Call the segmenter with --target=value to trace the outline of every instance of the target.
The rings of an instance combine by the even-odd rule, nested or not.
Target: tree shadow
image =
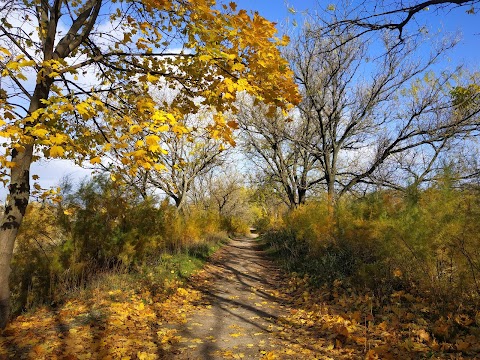
[[[277,289],[281,288],[283,280],[281,273],[277,267],[267,259],[262,249],[257,245],[256,240],[246,239],[234,240],[223,248],[217,256],[211,259],[207,267],[208,280],[196,282],[194,278],[189,285],[202,293],[202,299],[197,304],[199,308],[199,313],[193,314],[185,326],[180,329],[181,336],[192,341],[199,338],[202,342],[193,349],[183,348],[188,359],[222,359],[222,353],[231,348],[243,353],[248,358],[259,356],[259,346],[268,349],[272,335],[285,320],[281,315],[287,305],[284,298],[280,297]],[[260,342],[266,345],[253,345]],[[228,335],[239,337],[231,339]],[[198,323],[203,326],[194,326]],[[252,347],[246,347],[247,343]]]

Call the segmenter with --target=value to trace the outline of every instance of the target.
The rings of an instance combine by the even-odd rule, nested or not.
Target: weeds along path
[[[285,295],[284,288],[288,285],[282,277],[280,272],[259,247],[255,239],[249,238],[242,238],[233,240],[215,255],[199,277],[192,279],[192,287],[203,294],[201,302],[194,313],[187,318],[183,328],[177,328],[179,342],[170,356],[174,360],[196,359],[292,359],[305,358],[312,359],[357,358],[350,352],[336,351],[325,346],[325,340],[317,338],[318,332],[308,324],[296,324],[291,321],[291,313],[298,311],[287,304],[291,302]]]

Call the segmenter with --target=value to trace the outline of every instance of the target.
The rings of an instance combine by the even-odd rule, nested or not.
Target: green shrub
[[[478,301],[480,294],[480,220],[480,195],[477,190],[467,189],[459,190],[440,182],[436,186],[415,192],[411,190],[405,194],[388,191],[381,191],[369,194],[361,198],[345,198],[338,203],[334,214],[329,213],[325,201],[308,204],[286,214],[283,228],[273,230],[264,237],[270,248],[281,260],[288,270],[310,274],[312,279],[320,283],[332,284],[336,280],[342,280],[345,284],[373,291],[379,295],[388,295],[397,290],[416,291],[438,303],[446,305],[454,303],[454,298],[466,301]]]
[[[84,288],[95,278],[109,272],[121,274],[131,271],[140,271],[145,266],[155,266],[167,254],[175,254],[181,263],[183,255],[205,260],[212,249],[225,239],[221,229],[221,219],[217,213],[194,208],[190,208],[186,215],[180,214],[175,207],[164,201],[159,204],[153,199],[141,199],[126,188],[103,177],[98,177],[82,183],[77,189],[65,194],[60,204],[30,204],[17,239],[12,266],[13,270],[11,279],[14,308],[16,313],[37,304],[61,301],[63,294],[69,291]],[[187,269],[180,272],[178,276],[190,273]]]

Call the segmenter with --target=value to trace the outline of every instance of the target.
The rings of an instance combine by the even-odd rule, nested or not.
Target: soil
[[[202,302],[198,309],[187,321],[183,329],[178,329],[182,339],[173,359],[206,359],[210,360],[230,358],[253,359],[268,358],[269,352],[282,345],[271,335],[281,329],[278,319],[285,313],[286,308],[281,299],[275,295],[282,282],[281,272],[265,255],[254,238],[242,238],[233,240],[216,254],[207,265],[200,284],[191,284],[203,293]]]

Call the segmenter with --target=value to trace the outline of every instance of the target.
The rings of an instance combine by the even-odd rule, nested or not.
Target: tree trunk
[[[327,180],[327,199],[328,211],[329,215],[333,217],[334,211],[335,210],[336,198],[334,182],[333,177]]]
[[[180,214],[184,214],[184,210],[185,198],[183,195],[179,194],[180,195],[172,196],[173,200],[174,199],[177,212]]]
[[[14,149],[12,152],[12,161],[16,164],[11,170],[11,179],[9,187],[9,194],[6,201],[4,213],[1,220],[0,231],[0,328],[4,329],[7,323],[10,311],[10,302],[9,277],[11,270],[10,265],[13,254],[14,242],[23,219],[29,200],[30,190],[29,177],[30,166],[32,161],[33,149],[33,145],[26,145],[25,150],[20,152]]]
[[[298,191],[298,201],[299,205],[304,205],[306,201],[306,189],[302,188],[299,188]]]
[[[9,277],[11,270],[10,266],[14,248],[14,243],[19,229],[24,217],[29,200],[30,192],[30,168],[33,158],[34,144],[19,144],[24,148],[20,150],[13,148],[11,155],[11,162],[15,164],[11,170],[9,191],[5,205],[4,213],[0,220],[0,329],[4,329],[7,323],[10,312],[10,306],[9,302],[10,296],[9,281]],[[43,99],[48,99],[50,88],[53,82],[53,78],[46,78],[42,82],[38,82],[35,88],[29,108],[30,114],[45,106],[42,102]]]

